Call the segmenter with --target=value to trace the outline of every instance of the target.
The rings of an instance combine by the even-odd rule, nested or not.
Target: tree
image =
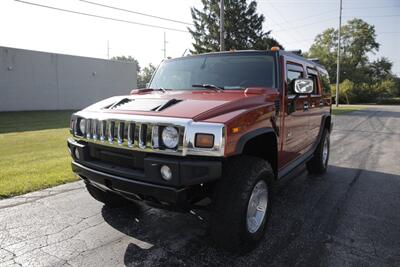
[[[379,58],[374,61],[370,61],[368,55],[379,51],[379,45],[376,41],[376,36],[374,26],[367,23],[360,19],[353,19],[342,27],[341,60],[340,67],[341,71],[340,78],[341,82],[339,86],[340,90],[340,101],[345,101],[348,103],[363,103],[380,102],[381,100],[390,99],[399,95],[400,90],[395,77],[391,72],[392,64],[387,58]],[[336,82],[336,59],[337,53],[338,31],[330,27],[322,33],[316,36],[314,42],[306,56],[319,58],[320,62],[326,67],[331,78],[331,82]],[[331,86],[333,94],[335,92],[335,86]]]
[[[354,19],[349,21],[346,25],[342,26],[341,49],[341,81],[348,79],[354,82],[363,82],[363,79],[366,77],[365,68],[368,62],[368,53],[374,53],[378,51],[379,45],[376,41],[375,27],[367,23],[360,19]],[[307,54],[308,57],[319,58],[321,64],[325,65],[332,81],[336,82],[336,62],[338,38],[338,30],[330,28],[318,35],[317,35],[312,46]]]
[[[140,71],[140,67],[139,63],[134,57],[130,56],[115,56],[110,59],[112,60],[122,61],[126,62],[135,63],[137,67],[137,73],[141,72]]]
[[[153,74],[156,69],[156,68],[154,65],[150,63],[149,65],[144,68],[143,69],[139,74],[138,77],[138,88],[146,88],[147,83],[149,83]]]
[[[270,31],[264,32],[262,28],[265,17],[256,13],[257,3],[253,0],[248,5],[246,0],[225,0],[224,26],[225,30],[225,46],[226,50],[237,49],[235,50],[252,49],[268,49],[274,46],[282,47],[274,38],[270,37]],[[214,51],[219,51],[219,34],[220,20],[219,16],[220,12],[219,0],[202,0],[203,9],[191,8],[191,12],[194,24],[194,29],[188,29],[194,40],[192,53],[202,53]]]

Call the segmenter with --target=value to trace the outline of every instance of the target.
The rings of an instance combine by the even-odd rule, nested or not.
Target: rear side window
[[[323,94],[330,94],[330,82],[328,73],[326,71],[318,69],[318,70],[320,77],[321,81],[322,89]]]
[[[287,81],[289,84],[292,80],[296,79],[304,77],[303,76],[303,72],[296,71],[292,70],[288,70],[287,75]]]
[[[311,93],[315,95],[319,94],[319,90],[318,89],[319,85],[318,80],[318,73],[315,69],[307,68],[308,76],[308,78],[313,80],[313,93]]]
[[[286,68],[287,70],[286,77],[288,85],[289,92],[287,93],[292,94],[294,94],[293,85],[292,81],[299,78],[303,78],[304,76],[303,68],[301,66],[293,64],[288,63]]]

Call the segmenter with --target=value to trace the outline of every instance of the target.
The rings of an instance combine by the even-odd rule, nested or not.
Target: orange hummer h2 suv
[[[165,60],[158,67],[146,89],[133,89],[129,95],[111,97],[90,106],[72,115],[70,127],[72,137],[67,140],[72,159],[72,169],[85,183],[89,193],[96,199],[110,206],[122,205],[126,200],[145,201],[158,207],[186,211],[197,208],[210,210],[210,232],[217,245],[232,251],[247,251],[254,247],[263,237],[270,212],[273,186],[276,181],[288,175],[298,166],[305,162],[309,173],[322,174],[327,170],[329,154],[329,139],[331,128],[331,103],[329,83],[327,72],[321,65],[290,52],[275,49],[271,51],[241,51],[210,53]]]

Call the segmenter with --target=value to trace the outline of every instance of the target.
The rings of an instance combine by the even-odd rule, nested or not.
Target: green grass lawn
[[[36,111],[34,112],[6,112],[0,113],[0,198],[4,198],[29,192],[64,183],[77,180],[76,176],[72,172],[70,166],[70,157],[67,149],[66,140],[69,135],[69,119],[72,111]]]
[[[362,106],[353,106],[343,105],[339,105],[339,107],[332,105],[332,114],[334,115],[338,115],[346,113],[361,110],[366,108]]]

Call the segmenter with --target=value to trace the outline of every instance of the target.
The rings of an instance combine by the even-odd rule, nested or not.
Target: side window
[[[312,94],[314,95],[319,94],[318,89],[318,75],[317,71],[313,69],[307,68],[308,76],[308,78],[313,80],[313,92]]]
[[[288,70],[287,73],[287,80],[288,84],[291,83],[292,80],[296,79],[301,78],[303,77],[303,73],[298,71],[290,70]]]
[[[294,80],[299,78],[303,78],[304,76],[303,68],[301,66],[293,64],[287,64],[287,73],[286,73],[288,88],[288,94],[294,94],[293,83]]]
[[[322,91],[324,95],[329,94],[330,94],[330,83],[329,76],[327,72],[319,71],[322,87]]]

